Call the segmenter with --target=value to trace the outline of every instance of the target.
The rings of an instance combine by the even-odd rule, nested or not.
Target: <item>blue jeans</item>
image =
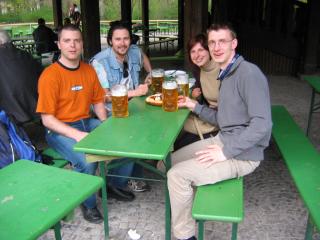
[[[139,165],[132,162],[117,168],[111,169],[107,172],[110,174],[115,175],[126,176],[143,177],[143,169],[144,168]],[[125,189],[127,187],[128,179],[124,177],[123,178],[115,177],[108,177],[108,185],[121,189]],[[112,115],[111,111],[107,111],[108,118],[113,116]],[[124,161],[128,159],[129,158],[122,158],[115,161]],[[108,108],[112,108],[111,103],[110,105],[109,103]],[[105,105],[106,107],[107,109],[107,105]]]
[[[75,171],[92,175],[96,175],[95,174],[97,167],[97,163],[90,163],[86,162],[85,158],[85,154],[73,151],[73,147],[76,142],[73,138],[69,138],[54,132],[47,129],[46,132],[46,138],[48,145],[54,149],[65,159],[71,163]],[[98,126],[101,122],[97,119],[89,118],[70,123],[65,123],[81,131],[90,132]],[[116,174],[127,176],[131,176],[133,165],[129,164],[117,168],[113,170],[115,175]],[[85,207],[90,208],[94,208],[96,205],[96,197],[94,193],[93,195],[86,199],[83,203]],[[125,178],[116,178],[112,183],[116,187],[121,186],[125,183],[126,185],[127,179]]]
[[[133,169],[135,164],[134,165],[133,161],[122,166],[108,170],[108,174],[124,176],[132,176]],[[108,177],[108,185],[121,189],[125,189],[127,187],[128,179],[124,177]],[[121,162],[127,160],[127,158],[123,158],[121,159],[114,160]]]

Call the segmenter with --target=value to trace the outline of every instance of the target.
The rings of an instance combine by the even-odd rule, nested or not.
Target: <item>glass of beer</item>
[[[180,74],[176,75],[176,81],[178,85],[178,92],[179,96],[181,96],[188,97],[189,95],[189,82],[188,75],[184,73],[182,74]]]
[[[163,102],[162,106],[163,110],[169,112],[173,112],[178,110],[178,93],[177,82],[175,81],[164,81],[162,85],[162,100]]]
[[[151,71],[152,83],[151,87],[154,94],[155,93],[161,93],[162,91],[162,84],[164,80],[164,70],[162,69],[154,69]]]
[[[128,93],[127,88],[125,85],[119,84],[120,85],[115,85],[111,88],[112,108],[112,116],[117,118],[121,118],[128,117],[129,113],[128,108]]]

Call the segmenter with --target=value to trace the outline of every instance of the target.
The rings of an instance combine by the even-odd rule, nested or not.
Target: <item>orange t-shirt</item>
[[[83,62],[82,61],[77,69],[70,69],[56,62],[44,70],[40,77],[38,84],[38,90],[39,96],[36,111],[39,113],[52,114],[59,120],[63,122],[74,122],[85,118],[89,118],[90,105],[105,101],[104,100],[104,91],[101,86],[95,71],[90,65]]]

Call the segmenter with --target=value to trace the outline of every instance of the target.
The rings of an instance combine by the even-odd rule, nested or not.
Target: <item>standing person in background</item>
[[[253,172],[264,158],[264,149],[268,146],[272,130],[270,99],[268,83],[266,77],[257,66],[244,60],[242,56],[235,53],[238,42],[235,32],[230,24],[212,24],[208,30],[208,43],[210,54],[214,61],[219,64],[220,70],[218,78],[221,82],[217,109],[202,105],[189,98],[182,99],[178,102],[179,107],[186,107],[204,120],[219,126],[220,131],[215,137],[195,142],[173,153],[172,160],[176,163],[167,173],[172,216],[173,232],[176,238],[186,240],[196,240],[195,233],[195,222],[191,215],[193,196],[193,186],[199,186],[214,183],[232,178],[244,176]]]
[[[97,163],[89,163],[86,161],[85,154],[73,151],[73,146],[87,135],[103,121],[107,118],[104,106],[104,91],[101,86],[94,70],[90,65],[85,63],[80,60],[83,49],[83,43],[81,31],[75,25],[66,25],[61,28],[58,33],[58,44],[61,54],[59,60],[45,69],[40,78],[38,88],[39,96],[37,108],[37,112],[40,113],[43,124],[46,128],[46,138],[48,145],[54,149],[62,156],[71,163],[75,171],[87,174],[95,175]],[[81,204],[81,208],[84,218],[91,223],[99,223],[103,220],[97,206],[95,193]],[[91,105],[98,119],[91,117],[90,112]]]
[[[111,115],[112,104],[110,94],[110,89],[117,84],[124,84],[127,86],[129,98],[146,95],[148,91],[148,85],[145,83],[140,83],[140,72],[144,62],[144,56],[141,50],[135,44],[131,44],[131,35],[128,27],[124,22],[117,21],[110,24],[107,40],[108,40],[109,47],[97,54],[90,60],[97,73],[101,84],[105,90],[106,98],[106,108]],[[124,191],[128,185],[131,190],[135,192],[141,192],[149,190],[150,187],[143,181],[129,180],[129,181],[125,178],[117,178],[111,177],[108,181],[118,187],[113,191],[116,199],[122,196],[132,200],[134,196],[131,192]],[[116,169],[112,169],[108,172],[115,175],[142,177],[143,173],[143,168],[137,164],[129,163]],[[149,69],[151,72],[151,66],[149,62]]]
[[[219,71],[219,66],[211,59],[207,42],[207,36],[201,33],[189,40],[188,47],[189,59],[191,63],[192,63],[200,69],[200,75],[198,84],[192,89],[192,98],[197,99],[199,104],[207,106],[211,108],[216,109],[218,105],[218,98],[220,83],[217,79]],[[204,139],[216,135],[218,131],[218,127],[202,120],[198,118],[195,114],[191,114],[187,120],[184,126],[184,130],[179,136],[175,143],[174,148],[176,151],[182,147],[204,138]]]
[[[43,53],[51,52],[59,50],[55,42],[56,40],[57,42],[57,36],[53,31],[52,29],[46,26],[45,21],[43,18],[39,18],[38,21],[38,27],[34,30],[32,34],[35,42],[37,54],[40,55]]]
[[[80,26],[81,16],[81,14],[79,8],[78,9],[77,4],[73,3],[70,7],[69,9],[69,13],[68,15],[70,19],[71,17],[72,23],[73,24],[78,27]]]

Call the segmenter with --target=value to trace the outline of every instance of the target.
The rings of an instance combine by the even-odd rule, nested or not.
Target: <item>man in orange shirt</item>
[[[53,148],[72,164],[75,171],[88,174],[94,175],[97,167],[97,163],[87,163],[83,153],[78,153],[73,151],[73,145],[85,137],[91,131],[100,124],[100,122],[106,120],[106,111],[104,105],[104,91],[100,84],[94,69],[89,65],[79,60],[83,49],[83,44],[81,32],[76,26],[68,25],[60,29],[58,33],[58,46],[61,51],[61,55],[59,60],[44,70],[40,77],[38,87],[39,97],[37,107],[37,112],[41,114],[42,121],[46,129],[46,139],[49,145]],[[94,223],[98,223],[102,222],[102,217],[96,206],[96,197],[95,194],[84,201],[81,207],[84,217],[88,221]],[[98,119],[91,118],[90,113],[90,108],[91,104]]]

